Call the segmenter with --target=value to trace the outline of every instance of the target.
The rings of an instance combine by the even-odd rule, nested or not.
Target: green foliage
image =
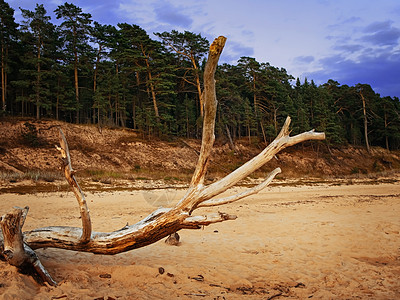
[[[21,12],[24,19],[19,29],[14,20],[14,12],[5,1],[0,0],[0,42],[4,54],[1,58],[7,87],[2,96],[3,114],[54,118],[70,122],[96,123],[100,126],[125,126],[139,131],[142,138],[200,138],[202,127],[201,105],[202,75],[210,42],[200,34],[187,31],[181,32],[175,30],[155,34],[157,38],[153,39],[139,25],[123,23],[113,26],[92,22],[92,16],[73,4],[64,3],[55,10],[56,17],[62,21],[58,27],[52,23],[43,5],[36,5],[34,12],[21,8]],[[371,146],[381,146],[391,150],[400,148],[400,100],[396,97],[381,97],[367,84],[358,84],[354,86],[341,85],[332,79],[319,86],[307,79],[302,82],[289,74],[285,69],[272,66],[267,62],[259,62],[253,57],[241,57],[236,65],[222,64],[216,70],[216,88],[218,103],[216,137],[228,140],[245,139],[250,143],[269,142],[274,138],[288,114],[292,117],[292,135],[313,129],[326,132],[326,145],[340,145],[345,144],[364,145],[367,137]],[[37,133],[33,127],[26,125],[24,131],[25,141],[33,146],[37,141]],[[365,110],[364,114],[361,93],[364,98]]]
[[[21,38],[26,50],[21,60],[24,67],[21,71],[25,75],[27,86],[26,91],[29,96],[21,101],[26,100],[32,102],[36,108],[36,118],[39,119],[41,115],[41,110],[50,110],[52,105],[50,98],[51,94],[50,86],[53,75],[52,67],[55,63],[52,58],[54,50],[53,45],[57,43],[53,40],[54,36],[55,26],[49,22],[51,17],[46,15],[46,11],[43,5],[37,5],[34,11],[21,9],[22,15],[25,19],[21,27],[22,31]]]
[[[10,73],[13,66],[13,58],[18,55],[14,54],[12,49],[17,49],[16,42],[18,37],[18,33],[17,29],[18,25],[15,21],[14,16],[14,10],[4,0],[0,0],[0,5],[0,50],[1,56],[0,54],[1,74],[2,72],[1,81],[1,111],[4,115],[11,106],[8,100],[7,78],[12,77]]]

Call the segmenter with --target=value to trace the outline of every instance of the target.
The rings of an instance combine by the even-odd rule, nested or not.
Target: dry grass
[[[99,182],[103,183],[110,184],[115,181],[122,180],[128,180],[132,181],[139,180],[162,180],[168,182],[188,182],[190,181],[193,170],[172,171],[168,170],[163,170],[143,168],[139,166],[135,166],[130,172],[125,172],[111,171],[100,169],[90,169],[78,172],[77,177],[84,179],[89,179],[95,182]]]
[[[14,172],[0,171],[0,180],[12,183],[19,182],[25,180],[30,180],[34,182],[42,181],[49,182],[53,182],[57,180],[61,180],[62,179],[62,175],[58,172],[45,171],[41,170],[31,170],[33,171],[23,172]]]

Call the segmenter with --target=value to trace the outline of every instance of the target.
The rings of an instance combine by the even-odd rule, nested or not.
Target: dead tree
[[[42,266],[34,250],[47,247],[111,255],[146,246],[177,232],[182,229],[197,229],[214,223],[237,219],[235,215],[219,212],[207,215],[195,215],[196,208],[218,206],[233,202],[258,192],[270,183],[277,174],[281,172],[280,167],[273,170],[262,183],[241,193],[229,197],[221,198],[216,197],[262,166],[283,149],[306,140],[321,140],[325,138],[324,133],[317,133],[312,130],[295,136],[289,136],[290,117],[287,118],[278,136],[260,153],[252,159],[231,173],[219,180],[209,185],[203,185],[215,138],[214,132],[217,103],[216,97],[214,76],[219,58],[225,44],[226,38],[221,35],[211,44],[208,59],[204,73],[204,121],[202,141],[198,162],[186,194],[182,198],[176,205],[170,208],[160,208],[156,210],[147,217],[134,225],[126,226],[119,230],[105,233],[92,231],[90,216],[84,195],[75,178],[66,139],[60,128],[60,150],[64,167],[64,174],[78,201],[82,223],[82,228],[56,226],[40,228],[22,233],[22,227],[29,208],[17,208],[1,217],[0,248],[0,254],[11,264],[21,269],[28,266],[36,272],[42,280],[52,285],[56,284],[49,274]]]

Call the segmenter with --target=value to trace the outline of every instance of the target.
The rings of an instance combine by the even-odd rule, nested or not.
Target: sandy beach
[[[252,299],[400,299],[400,182],[391,183],[346,185],[342,184],[322,184],[310,186],[299,186],[269,187],[258,194],[223,207],[203,209],[200,213],[217,210],[238,215],[236,220],[212,225],[200,230],[180,230],[181,242],[180,246],[170,246],[161,241],[147,247],[112,256],[97,255],[54,249],[36,250],[43,264],[59,284],[55,287],[37,285],[32,278],[17,273],[15,268],[0,260],[0,299]],[[186,190],[160,189],[161,190],[87,193],[87,198],[95,231],[112,231],[137,222],[161,205],[172,205]],[[0,215],[4,214],[14,206],[31,206],[24,230],[53,225],[81,226],[76,201],[72,193],[59,192],[30,195],[0,194]],[[227,193],[231,194],[240,191],[243,187],[230,189]]]

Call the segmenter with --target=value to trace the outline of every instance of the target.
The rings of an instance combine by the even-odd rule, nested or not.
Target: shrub
[[[21,135],[22,141],[25,145],[32,147],[38,147],[42,144],[38,135],[38,131],[35,125],[29,122],[25,122],[21,131]]]

